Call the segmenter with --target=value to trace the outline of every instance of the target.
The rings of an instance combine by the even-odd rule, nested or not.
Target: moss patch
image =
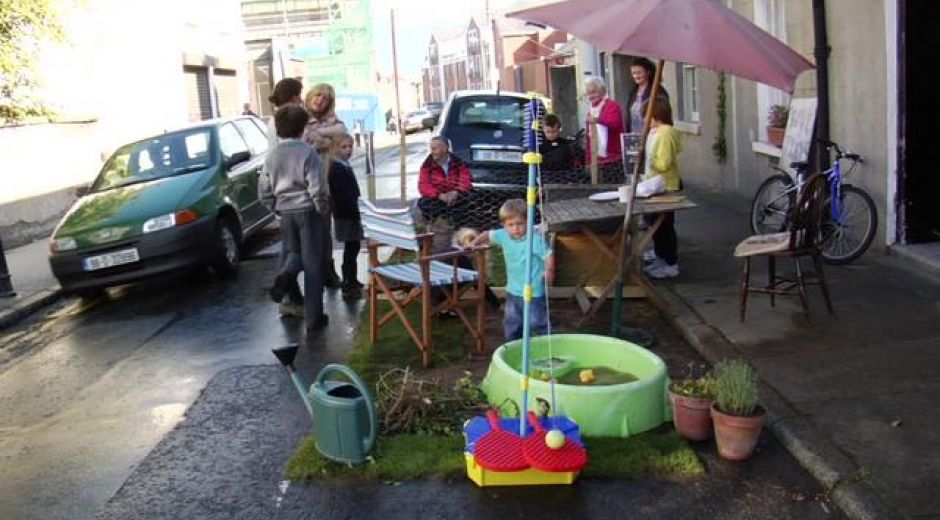
[[[351,467],[328,460],[316,450],[314,437],[310,434],[301,443],[289,460],[284,478],[291,480],[365,479],[385,481],[399,481],[424,477],[457,475],[466,470],[462,452],[464,442],[462,436],[399,435],[390,437],[380,437],[371,460],[359,467]]]
[[[285,478],[300,481],[342,479],[364,479],[386,481],[397,481],[427,477],[444,477],[464,474],[466,467],[463,453],[464,441],[462,436],[398,435],[390,437],[380,437],[371,461],[359,467],[351,467],[330,461],[317,452],[313,436],[306,437],[288,462]],[[680,480],[692,479],[704,475],[704,467],[685,441],[671,432],[667,434],[646,433],[626,439],[612,438],[587,438],[589,463],[581,475],[587,477],[633,479],[650,477]]]

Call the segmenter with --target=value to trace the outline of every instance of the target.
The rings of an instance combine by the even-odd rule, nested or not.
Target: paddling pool
[[[549,364],[554,364],[556,380],[565,373],[600,367],[604,367],[634,375],[636,380],[624,383],[600,385],[588,384],[555,384],[555,407],[553,414],[564,415],[576,422],[583,436],[626,437],[655,428],[673,418],[666,396],[668,378],[665,363],[655,354],[630,342],[611,337],[582,334],[557,334],[532,338],[530,349],[530,372],[527,410],[538,410],[537,397],[551,403],[551,383],[538,379],[545,376]],[[509,400],[519,405],[522,395],[521,384],[522,340],[515,340],[499,347],[495,352],[481,387],[491,405],[498,406]]]

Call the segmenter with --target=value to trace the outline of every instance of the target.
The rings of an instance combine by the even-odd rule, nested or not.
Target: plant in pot
[[[772,105],[769,110],[767,132],[769,142],[778,148],[782,147],[786,128],[788,120],[789,110],[787,106],[783,105]]]
[[[743,360],[721,360],[713,369],[715,401],[710,408],[719,455],[730,460],[744,460],[750,457],[756,444],[766,418],[766,411],[759,403],[757,378],[753,368]]]
[[[669,398],[673,413],[673,419],[676,431],[680,436],[693,441],[702,441],[708,439],[712,432],[712,421],[710,413],[714,392],[714,380],[710,374],[705,374],[700,377],[692,377],[693,366],[690,366],[690,375],[685,379],[674,381],[668,387]]]

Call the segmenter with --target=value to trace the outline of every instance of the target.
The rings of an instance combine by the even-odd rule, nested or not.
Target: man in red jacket
[[[449,145],[444,138],[438,136],[431,139],[430,154],[421,166],[418,186],[421,197],[417,204],[426,220],[430,222],[441,216],[447,216],[456,227],[465,224],[468,198],[471,190],[471,175],[468,167],[461,159],[449,153]]]

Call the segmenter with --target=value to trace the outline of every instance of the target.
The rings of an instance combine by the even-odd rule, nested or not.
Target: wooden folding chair
[[[434,312],[453,310],[473,337],[477,354],[482,354],[484,346],[485,288],[486,248],[477,248],[472,251],[477,269],[473,270],[458,267],[458,259],[467,251],[455,251],[431,255],[433,233],[417,233],[410,209],[379,209],[360,197],[359,205],[369,258],[369,300],[370,342],[374,345],[380,328],[397,315],[422,354],[423,366],[428,367],[431,362],[432,342],[431,317]],[[378,252],[379,246],[388,246],[415,252],[414,261],[400,263],[380,262]],[[460,305],[461,298],[469,289],[475,289],[476,320],[471,321]],[[405,308],[418,301],[421,307],[421,331],[420,335],[405,313]],[[393,308],[382,316],[378,317],[379,290],[388,300]],[[439,289],[446,298],[436,305],[432,301],[432,289]]]
[[[825,279],[818,240],[823,216],[826,209],[827,184],[824,174],[814,174],[804,184],[795,205],[791,207],[788,217],[789,231],[751,236],[737,245],[734,255],[744,259],[744,268],[740,291],[740,320],[745,321],[748,294],[753,292],[769,294],[771,306],[775,306],[775,295],[794,294],[799,296],[805,315],[809,317],[806,286],[810,282],[820,286],[829,313],[834,314],[827,283]],[[768,283],[762,287],[750,287],[751,258],[756,256],[766,256],[768,260]],[[775,261],[779,257],[792,257],[795,264],[795,279],[777,277]],[[814,265],[814,274],[804,273],[799,259],[806,256],[811,257]]]

